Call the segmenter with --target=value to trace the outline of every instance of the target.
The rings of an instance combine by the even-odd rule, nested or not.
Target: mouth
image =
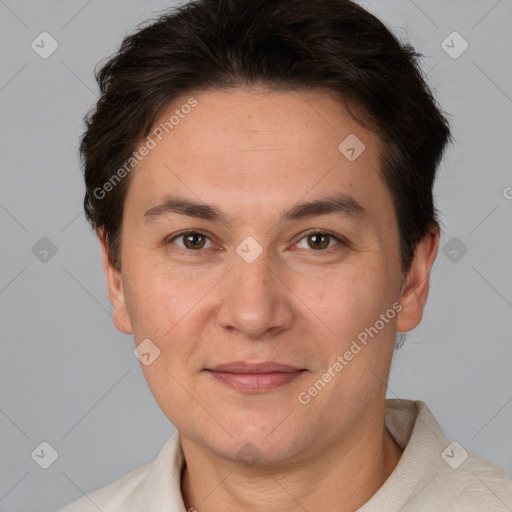
[[[219,365],[211,369],[204,370],[218,381],[240,391],[253,392],[263,392],[271,390],[290,383],[304,374],[307,370],[279,363],[271,362],[252,364],[240,361]]]

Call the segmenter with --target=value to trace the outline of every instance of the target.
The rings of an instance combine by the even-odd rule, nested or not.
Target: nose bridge
[[[236,283],[239,289],[250,292],[253,289],[254,294],[261,293],[271,285],[271,278],[275,279],[271,270],[272,258],[268,249],[264,249],[260,246],[256,247],[250,242],[244,242],[237,247],[237,254],[234,260],[234,269],[237,280]]]
[[[247,238],[237,248],[233,260],[232,270],[227,276],[227,281],[223,289],[221,304],[218,313],[218,323],[225,328],[234,328],[249,337],[259,337],[269,329],[284,328],[291,322],[291,311],[286,292],[286,288],[277,277],[275,268],[278,263],[274,262],[270,252],[264,248],[253,239]]]

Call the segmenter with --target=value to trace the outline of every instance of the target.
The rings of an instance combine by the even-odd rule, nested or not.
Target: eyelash
[[[349,244],[345,240],[325,230],[314,230],[304,234],[300,240],[295,245],[309,236],[321,234],[326,235],[338,242],[338,246],[328,247],[325,249],[313,250],[315,249],[309,249],[313,252],[320,253],[326,253],[330,254],[330,250],[340,246],[346,246]],[[211,241],[210,237],[206,233],[201,230],[195,230],[185,230],[174,235],[166,241],[166,244],[171,244],[175,239],[185,236],[183,235],[196,234],[200,235]],[[195,250],[186,248],[176,247],[176,249],[179,253],[184,254],[196,253],[200,256],[204,249],[199,249]]]

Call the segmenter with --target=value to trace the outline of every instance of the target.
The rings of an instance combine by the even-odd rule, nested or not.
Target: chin
[[[253,467],[257,465],[280,465],[289,463],[296,459],[302,450],[304,442],[303,436],[294,435],[294,432],[290,425],[283,426],[286,421],[280,427],[278,423],[267,423],[258,427],[254,425],[240,425],[235,431],[231,431],[233,437],[225,436],[222,440],[217,438],[208,448],[224,459],[234,462],[241,462],[248,467]]]

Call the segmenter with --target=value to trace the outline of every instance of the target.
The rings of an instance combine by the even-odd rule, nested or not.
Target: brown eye
[[[330,235],[324,234],[310,234],[312,235],[308,235],[308,243],[312,249],[324,249],[328,247],[329,245],[329,241]]]
[[[184,244],[187,248],[192,249],[199,249],[203,247],[204,245],[205,240],[203,235],[196,233],[185,235],[181,235],[183,236]]]
[[[199,232],[193,231],[188,231],[181,233],[169,240],[169,243],[174,243],[178,246],[178,248],[186,250],[191,250],[193,251],[203,249],[208,240],[209,240],[207,236]],[[174,241],[181,241],[181,243],[176,243]]]
[[[320,252],[333,247],[332,240],[336,241],[338,246],[345,245],[344,240],[327,232],[316,231],[318,232],[313,232],[306,235],[299,241],[298,245],[300,248],[311,249]],[[304,239],[306,242],[307,246],[302,245],[302,248],[300,245]]]

